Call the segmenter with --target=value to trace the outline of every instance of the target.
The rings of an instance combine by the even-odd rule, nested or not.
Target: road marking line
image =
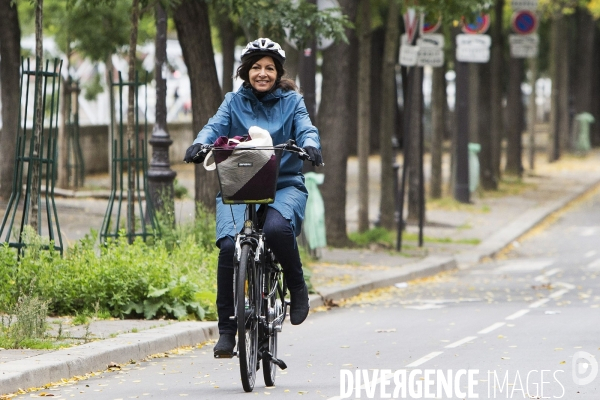
[[[596,228],[594,227],[589,227],[585,229],[580,233],[580,236],[591,236],[595,234]]]
[[[597,259],[588,264],[588,268],[593,269],[599,269],[600,267],[600,259]]]
[[[584,256],[587,258],[593,257],[597,252],[595,250],[591,250],[587,252]]]
[[[575,288],[576,286],[572,284],[564,282],[557,282],[553,285],[556,286],[561,286],[566,289],[571,290]]]
[[[538,271],[550,266],[550,265],[554,264],[555,260],[541,259],[543,260],[520,259],[511,261],[504,265],[495,269],[494,272],[496,274],[502,274],[511,272],[522,273]]]
[[[411,368],[419,366],[443,353],[444,352],[433,352],[407,365],[406,364],[406,368]]]
[[[514,320],[526,314],[531,311],[528,309],[523,309],[519,311],[518,311],[511,315],[505,318],[507,320]]]
[[[537,308],[544,304],[548,302],[549,300],[548,298],[544,298],[530,304],[529,307],[530,308]]]
[[[495,323],[490,326],[479,331],[478,334],[485,334],[490,332],[505,325],[507,323],[503,322],[499,322]]]
[[[554,299],[559,297],[567,293],[569,291],[566,289],[562,289],[549,295],[549,297]]]
[[[447,348],[455,348],[461,346],[461,345],[477,339],[477,336],[469,336],[450,344],[444,347]]]
[[[561,272],[561,269],[557,268],[555,268],[551,270],[546,272],[545,273],[534,278],[535,281],[543,281],[547,279],[549,277],[558,273],[559,272]]]

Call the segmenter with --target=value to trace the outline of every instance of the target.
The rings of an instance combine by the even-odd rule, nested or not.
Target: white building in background
[[[106,82],[106,65],[102,62],[93,63],[87,60],[70,65],[67,74],[66,57],[60,50],[52,38],[45,38],[43,46],[46,59],[58,58],[63,60],[62,76],[66,78],[70,74],[72,78],[79,80],[82,91],[79,96],[79,121],[81,125],[107,125],[110,120],[110,110],[108,90]],[[167,40],[167,54],[168,66],[162,71],[167,80],[167,122],[186,121],[191,121],[191,96],[189,79],[181,48],[177,40]],[[141,88],[139,95],[139,107],[141,116],[146,111],[148,122],[153,123],[155,119],[155,110],[156,92],[153,72],[149,72],[152,74],[150,84]],[[137,47],[138,54],[143,60],[142,65],[146,71],[154,71],[154,43],[148,43]],[[92,101],[85,98],[86,87],[95,80],[99,74],[103,91]],[[112,62],[115,69],[121,72],[124,81],[128,81],[128,67],[127,60],[119,55],[112,55]],[[35,51],[35,37],[22,38],[21,47],[32,55]],[[222,54],[215,54],[215,60],[219,81],[222,84]],[[238,59],[242,48],[236,50],[236,55]],[[236,81],[233,86],[237,89],[241,83]],[[32,57],[31,61],[33,69],[35,63]],[[25,108],[25,98],[21,104]],[[116,101],[118,101],[118,95],[115,91]],[[123,111],[126,116],[126,104]],[[27,115],[33,115],[32,109]],[[114,105],[119,111],[119,104]],[[127,99],[125,91],[123,99]],[[2,122],[0,117],[0,129]]]

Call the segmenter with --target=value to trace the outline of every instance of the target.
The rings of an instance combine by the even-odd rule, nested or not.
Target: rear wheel
[[[243,387],[246,392],[252,392],[256,379],[258,342],[258,317],[260,310],[260,299],[258,295],[258,287],[254,265],[254,253],[250,244],[246,244],[242,246],[241,254],[236,281],[236,302],[238,337],[238,343],[240,367],[241,379]]]

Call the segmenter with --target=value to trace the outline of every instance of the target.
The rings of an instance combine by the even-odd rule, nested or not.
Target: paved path
[[[422,249],[415,248],[415,243],[406,242],[406,250],[403,254],[394,253],[389,249],[375,248],[367,250],[347,249],[324,249],[320,260],[313,265],[313,283],[318,294],[311,295],[311,307],[315,307],[375,288],[393,285],[418,277],[431,275],[446,269],[463,268],[493,255],[515,241],[543,220],[576,199],[595,189],[600,183],[600,153],[596,152],[585,158],[568,158],[554,165],[538,161],[535,174],[525,176],[523,190],[513,193],[502,192],[491,195],[473,196],[473,204],[456,206],[435,202],[428,206],[425,235],[431,238]],[[55,351],[14,351],[0,350],[0,394],[14,392],[20,388],[26,389],[73,376],[106,369],[109,363],[122,363],[143,358],[149,354],[167,351],[179,346],[196,344],[217,337],[216,324],[212,322],[167,322],[161,327],[154,327],[157,321],[95,321],[88,327],[88,337],[105,338],[81,346]],[[94,228],[100,227],[107,203],[106,199],[78,198],[57,198],[62,233],[67,243],[72,243]],[[352,159],[349,165],[348,203],[350,210],[358,195],[352,188],[355,164]],[[191,166],[180,166],[177,175],[185,187],[193,187]],[[176,207],[179,218],[190,218],[193,214],[193,201],[178,202]],[[371,199],[370,218],[374,220],[377,214],[377,199],[375,195]],[[87,181],[100,185],[106,177],[92,177]],[[371,183],[374,193],[378,193],[376,181]],[[377,159],[372,158],[373,170],[377,170]],[[417,227],[409,226],[407,231],[415,232]],[[353,214],[348,214],[351,228]]]

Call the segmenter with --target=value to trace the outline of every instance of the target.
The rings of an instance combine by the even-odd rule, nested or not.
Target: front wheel
[[[236,278],[236,303],[238,338],[238,344],[241,379],[243,387],[246,392],[252,392],[256,378],[258,343],[258,320],[260,301],[258,294],[259,289],[256,280],[256,275],[254,263],[254,253],[250,244],[243,244],[241,251],[241,255]]]
[[[264,301],[264,310],[266,322],[265,342],[263,351],[268,351],[272,357],[277,358],[277,339],[278,329],[277,325],[281,325],[282,321],[278,323],[278,317],[281,317],[283,313],[283,306],[282,299],[278,298],[282,295],[281,287],[277,287],[273,295],[268,298]],[[263,357],[263,375],[266,386],[274,386],[276,375],[276,365],[269,359]],[[268,289],[273,289],[274,285],[279,286],[278,274],[274,274],[268,279],[270,282]]]

